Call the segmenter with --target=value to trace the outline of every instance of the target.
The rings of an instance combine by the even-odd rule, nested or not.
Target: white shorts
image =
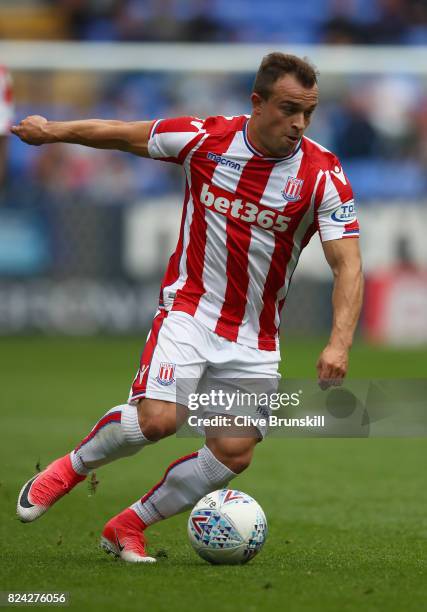
[[[187,404],[182,397],[196,391],[201,380],[216,381],[221,387],[225,381],[229,387],[234,379],[236,387],[241,387],[241,381],[253,381],[258,379],[261,385],[266,384],[269,390],[276,389],[280,376],[278,369],[280,358],[280,351],[272,351],[262,350],[233,342],[215,333],[190,315],[185,312],[160,310],[156,315],[142,355],[139,368],[131,388],[128,403],[135,403],[143,397]],[[207,406],[205,412],[218,414],[223,411],[217,407]],[[261,433],[265,434],[262,427],[257,426]]]

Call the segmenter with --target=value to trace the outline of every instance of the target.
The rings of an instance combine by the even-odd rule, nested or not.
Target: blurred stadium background
[[[93,117],[133,120],[182,115],[237,114],[250,112],[249,94],[253,77],[263,53],[277,48],[308,56],[320,71],[321,104],[307,134],[339,155],[354,187],[362,226],[362,245],[367,282],[365,309],[359,333],[367,342],[400,345],[427,344],[427,203],[427,68],[423,44],[427,45],[427,4],[422,0],[263,0],[2,0],[0,7],[0,63],[8,67],[13,79],[13,120],[38,113],[57,120]],[[148,329],[156,304],[159,281],[177,237],[183,183],[180,168],[119,153],[58,144],[39,148],[27,146],[14,137],[8,139],[6,170],[0,190],[0,333],[9,335],[36,332],[51,334],[128,334]],[[306,251],[294,279],[284,323],[289,333],[306,336],[326,334],[329,326],[331,278],[316,238]]]

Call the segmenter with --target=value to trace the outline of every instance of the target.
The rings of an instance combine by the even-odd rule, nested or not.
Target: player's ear
[[[251,98],[253,114],[257,115],[261,112],[261,108],[264,101],[264,99],[257,93],[252,91]]]

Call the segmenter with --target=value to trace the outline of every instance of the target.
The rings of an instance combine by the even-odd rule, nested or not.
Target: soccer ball
[[[190,542],[197,553],[204,559],[213,564],[242,564],[247,562],[255,556],[261,549],[265,541],[268,529],[265,515],[261,507],[252,497],[238,490],[222,489],[208,494],[199,501],[193,509],[189,517],[188,526],[188,533]]]

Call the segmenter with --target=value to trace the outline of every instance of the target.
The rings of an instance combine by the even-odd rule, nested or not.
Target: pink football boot
[[[68,493],[80,482],[86,478],[86,475],[77,474],[72,467],[69,453],[51,463],[47,468],[29,480],[22,488],[19,494],[17,505],[17,514],[19,519],[23,522],[31,522],[37,519],[43,514],[57,501],[67,493]]]
[[[145,541],[143,531],[145,527],[143,522],[131,508],[128,508],[108,521],[103,530],[101,538],[100,545],[107,553],[111,553],[125,561],[132,563],[150,563],[157,562],[155,558],[148,556],[145,550]]]

